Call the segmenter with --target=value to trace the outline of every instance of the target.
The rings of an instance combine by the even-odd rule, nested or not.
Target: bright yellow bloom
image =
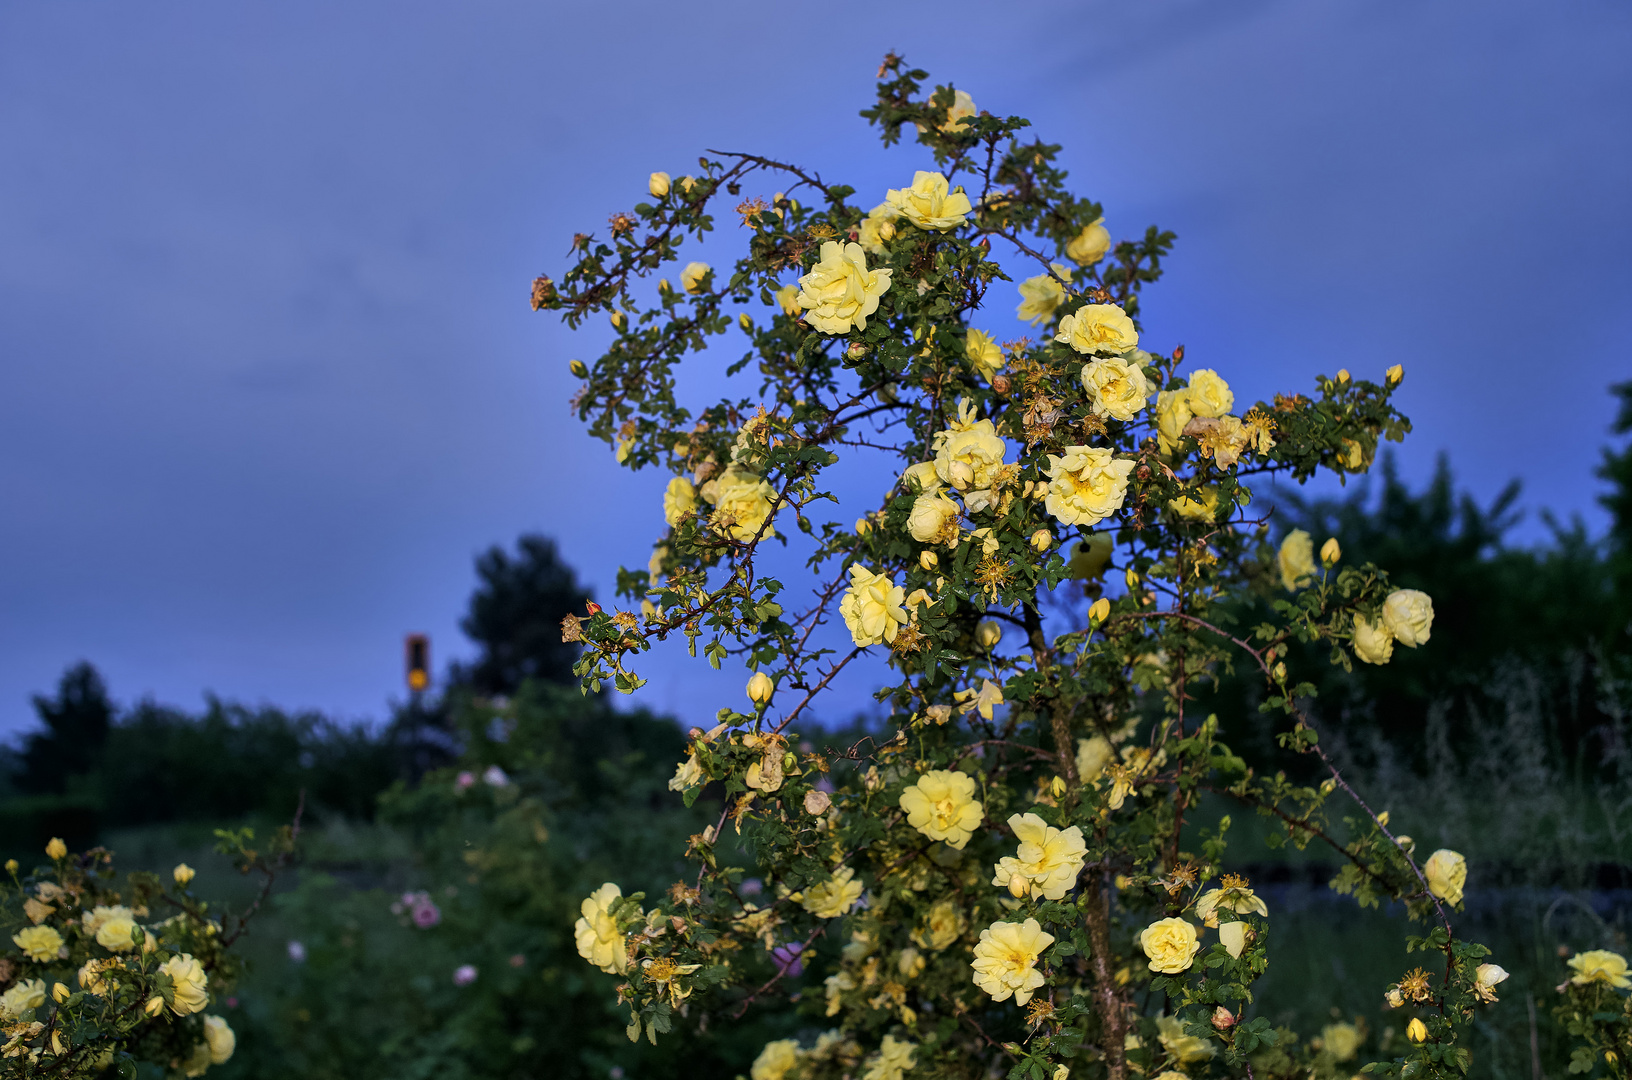
[[[1423,871],[1428,883],[1429,890],[1433,895],[1454,905],[1462,901],[1467,872],[1466,861],[1462,855],[1449,849],[1439,849],[1434,852],[1423,866]]]
[[[1164,918],[1146,927],[1140,934],[1141,947],[1149,959],[1149,969],[1164,974],[1175,974],[1188,970],[1200,946],[1196,929],[1193,925],[1180,918]]]
[[[715,506],[715,512],[711,519],[713,525],[726,531],[739,542],[747,543],[759,536],[768,538],[776,536],[775,529],[766,523],[772,512],[772,501],[776,496],[775,490],[756,473],[732,466],[704,484],[701,490],[701,495]]]
[[[762,705],[769,701],[775,689],[775,682],[765,672],[755,672],[748,681],[746,689],[747,696],[755,705]]]
[[[965,354],[978,374],[989,380],[1004,366],[1006,359],[1002,349],[991,335],[977,329],[971,329],[967,334],[965,340]]]
[[[1283,587],[1290,592],[1306,585],[1316,570],[1311,536],[1304,529],[1293,529],[1283,540],[1278,553],[1278,563]]]
[[[1335,1060],[1339,1062],[1349,1061],[1355,1057],[1363,1040],[1362,1034],[1358,1028],[1349,1023],[1337,1023],[1324,1026],[1321,1037],[1324,1049],[1332,1054]]]
[[[47,997],[46,985],[43,979],[22,980],[0,995],[0,1014],[9,1019],[18,1019],[26,1010],[39,1008],[45,1004]]]
[[[1045,977],[1035,966],[1041,955],[1055,940],[1034,918],[1028,918],[1023,923],[997,922],[981,932],[971,965],[975,972],[974,983],[999,1003],[1013,997],[1017,1005],[1025,1005],[1038,987],[1043,985]]]
[[[1426,1041],[1428,1037],[1428,1031],[1426,1026],[1420,1018],[1414,1018],[1407,1024],[1407,1035],[1410,1040],[1419,1043]]]
[[[1340,545],[1335,537],[1329,537],[1322,546],[1320,550],[1320,559],[1323,565],[1329,568],[1335,565],[1341,558],[1341,549]]]
[[[681,286],[688,293],[696,293],[701,291],[704,281],[712,269],[708,264],[694,261],[687,264],[681,272],[680,277]]]
[[[1217,912],[1223,910],[1239,914],[1254,913],[1267,918],[1267,906],[1243,880],[1226,874],[1225,887],[1213,889],[1203,893],[1198,899],[1195,906],[1196,915],[1209,927],[1218,924]]]
[[[1198,497],[1182,495],[1168,502],[1168,508],[1176,512],[1182,517],[1190,520],[1211,521],[1215,518],[1219,501],[1218,490],[1215,486],[1208,486],[1197,493]]]
[[[920,543],[953,543],[957,540],[962,511],[958,504],[941,491],[937,490],[917,496],[910,511],[907,524],[909,534]]]
[[[953,698],[960,703],[959,712],[964,714],[974,710],[985,720],[989,721],[993,719],[995,706],[1005,704],[1000,685],[988,678],[983,678],[979,689],[972,688],[956,691]]]
[[[914,1067],[916,1044],[905,1041],[898,1041],[891,1035],[885,1035],[879,1053],[870,1060],[862,1076],[862,1080],[902,1080],[903,1074]]]
[[[677,766],[675,774],[668,782],[669,790],[682,792],[702,782],[704,777],[697,754],[693,753]]]
[[[1408,589],[1400,589],[1392,592],[1385,600],[1381,614],[1383,623],[1400,643],[1412,648],[1429,641],[1434,612],[1430,597],[1421,591]]]
[[[774,297],[776,301],[786,315],[790,317],[797,317],[802,310],[800,300],[801,292],[798,285],[787,285],[777,290]]]
[[[907,823],[931,840],[942,841],[955,850],[961,850],[984,819],[984,806],[975,798],[976,786],[974,779],[963,772],[940,770],[932,770],[922,775],[915,784],[906,788],[900,796],[899,807],[908,814]]]
[[[1495,987],[1510,977],[1510,973],[1497,964],[1487,963],[1477,966],[1474,993],[1479,1000],[1491,1004],[1498,1000],[1494,991]]]
[[[836,241],[827,241],[822,244],[820,261],[798,280],[801,291],[797,301],[806,314],[806,320],[816,329],[829,334],[842,334],[866,328],[867,318],[877,310],[880,297],[890,288],[892,271],[888,268],[868,271],[864,249],[857,243],[841,244]]]
[[[990,502],[989,490],[998,469],[1003,466],[1007,446],[996,433],[994,424],[990,419],[974,420],[974,406],[966,400],[960,403],[960,415],[946,430],[936,433],[932,444],[936,452],[934,464],[938,480],[962,493],[972,512],[984,509]]]
[[[116,915],[101,922],[96,932],[96,941],[105,948],[117,952],[127,951],[135,947],[131,934],[138,929],[134,920],[130,915]]]
[[[1107,518],[1123,505],[1126,495],[1129,475],[1134,465],[1133,459],[1117,459],[1110,449],[1085,446],[1066,447],[1062,455],[1048,455],[1050,480],[1045,505],[1047,512],[1067,525],[1094,525]]]
[[[1127,352],[1137,347],[1138,333],[1131,320],[1120,306],[1109,304],[1089,304],[1062,318],[1054,341],[1066,344],[1079,353],[1090,354],[1098,352],[1117,354]]]
[[[671,176],[665,172],[652,172],[649,177],[648,190],[650,195],[656,198],[662,198],[668,194],[671,186]]]
[[[1065,254],[1080,265],[1087,266],[1100,261],[1112,246],[1112,239],[1101,218],[1096,219],[1082,230],[1066,247]]]
[[[961,911],[951,899],[944,899],[931,906],[926,916],[924,925],[912,931],[911,938],[920,947],[937,951],[944,949],[955,941],[962,935],[965,925]]]
[[[855,879],[852,867],[844,866],[835,871],[831,878],[796,895],[805,910],[821,918],[839,918],[848,912],[860,898],[863,891],[863,884]]]
[[[840,604],[840,612],[857,646],[864,646],[893,642],[901,626],[907,624],[908,616],[903,604],[905,591],[884,574],[871,572],[858,564],[850,566],[851,584]]]
[[[1108,739],[1100,734],[1079,741],[1076,757],[1076,766],[1079,777],[1083,783],[1091,783],[1103,773],[1106,766],[1115,756],[1114,748]]]
[[[1356,657],[1369,664],[1380,665],[1388,663],[1391,658],[1394,644],[1394,637],[1381,622],[1374,623],[1357,614],[1354,619],[1352,642]]]
[[[1190,407],[1188,389],[1158,392],[1156,410],[1157,416],[1159,448],[1164,454],[1172,454],[1182,436],[1184,429],[1194,415]]]
[[[1200,369],[1190,375],[1186,391],[1189,409],[1196,416],[1213,418],[1220,417],[1230,412],[1234,402],[1233,393],[1226,382],[1212,369]]]
[[[173,879],[177,885],[183,888],[190,884],[197,872],[186,863],[180,863],[173,870]]]
[[[1071,282],[1071,272],[1061,264],[1050,264],[1054,274],[1036,276],[1021,283],[1018,287],[1022,300],[1017,310],[1018,317],[1036,326],[1051,321],[1057,309],[1067,296],[1062,282]]]
[[[1075,885],[1085,860],[1086,846],[1080,828],[1074,825],[1063,830],[1050,826],[1037,814],[1013,814],[1007,822],[1020,841],[1016,855],[1004,857],[996,866],[992,885],[1008,888],[1012,895],[1059,900]]]
[[[45,850],[48,857],[54,860],[59,860],[67,856],[67,849],[64,841],[60,838],[52,838],[48,843]]]
[[[900,215],[895,207],[886,202],[874,207],[858,226],[858,241],[866,252],[880,256],[885,253],[885,245],[894,238],[896,231],[895,221]]]
[[[19,947],[27,958],[42,962],[56,959],[58,951],[63,946],[64,940],[59,932],[53,927],[36,925],[27,927],[13,936],[13,940]]]
[[[944,485],[937,473],[934,461],[918,462],[904,470],[901,482],[910,492],[915,489],[927,493],[938,490]]]
[[[1129,421],[1147,405],[1150,388],[1143,370],[1119,357],[1090,361],[1081,369],[1081,381],[1090,398],[1092,412],[1098,415],[1107,415],[1118,420]]]
[[[962,189],[950,193],[948,179],[939,172],[917,171],[911,188],[887,190],[886,201],[913,224],[924,230],[949,230],[961,225],[973,208]]]
[[[173,998],[170,1004],[171,1010],[178,1015],[186,1015],[202,1011],[208,1004],[208,977],[201,963],[190,954],[182,953],[171,958],[160,965],[159,970],[170,976],[173,984]]]
[[[1577,985],[1600,983],[1619,989],[1632,988],[1632,980],[1627,977],[1628,962],[1619,954],[1606,950],[1590,950],[1579,953],[1568,961],[1568,966],[1577,973],[1571,977],[1570,982]]]
[[[751,1080],[782,1080],[789,1071],[797,1064],[799,1052],[798,1042],[793,1039],[782,1039],[767,1043],[751,1066],[750,1074]]]
[[[676,527],[694,512],[697,500],[696,489],[689,479],[677,475],[668,484],[664,494],[663,507],[665,522],[672,527]]]
[[[1395,364],[1388,368],[1385,373],[1385,379],[1390,386],[1398,385],[1403,379],[1403,366],[1399,364]]]
[[[961,90],[954,90],[954,100],[948,111],[947,119],[937,128],[944,133],[953,133],[966,126],[967,118],[978,116],[978,110],[970,94]]]
[[[1158,1040],[1169,1055],[1181,1064],[1193,1064],[1210,1059],[1216,1052],[1214,1045],[1208,1040],[1195,1036],[1185,1034],[1183,1024],[1176,1016],[1157,1017]]]
[[[621,889],[617,884],[609,882],[604,884],[581,903],[581,916],[574,925],[576,947],[579,955],[605,972],[622,974],[628,971],[628,960],[624,936],[610,910],[621,897]]]

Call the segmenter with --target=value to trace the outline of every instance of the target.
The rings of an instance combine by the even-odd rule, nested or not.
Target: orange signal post
[[[429,637],[424,634],[408,634],[405,639],[406,676],[409,689],[412,693],[417,694],[427,689],[430,683],[429,648]]]

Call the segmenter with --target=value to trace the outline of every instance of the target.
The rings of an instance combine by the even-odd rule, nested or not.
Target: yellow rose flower
[[[951,899],[944,899],[931,906],[923,925],[913,930],[911,934],[912,940],[922,948],[938,951],[946,948],[962,935],[965,925],[961,911]]]
[[[1246,934],[1248,927],[1244,922],[1237,921],[1222,924],[1218,927],[1220,940],[1231,957],[1238,959],[1244,950],[1246,943]]]
[[[1013,997],[1017,1005],[1025,1005],[1038,987],[1043,985],[1045,977],[1035,966],[1041,955],[1055,940],[1033,917],[1023,923],[997,922],[981,932],[971,965],[975,972],[974,983],[999,1003]]]
[[[1369,664],[1380,665],[1388,663],[1391,658],[1394,644],[1394,637],[1381,622],[1374,623],[1357,614],[1354,618],[1352,641],[1354,651],[1357,658]]]
[[[202,1011],[208,1004],[208,977],[201,963],[190,954],[182,953],[171,958],[160,965],[159,970],[170,976],[173,986],[173,996],[170,1007],[176,1015],[186,1015]]]
[[[850,566],[851,584],[840,604],[840,612],[857,646],[864,646],[893,642],[901,626],[909,620],[904,606],[905,592],[884,574],[870,572],[858,564]]]
[[[30,1009],[37,1009],[45,1004],[47,997],[46,985],[43,979],[22,980],[0,995],[0,1013],[6,1018],[14,1020],[20,1018],[23,1013]]]
[[[56,959],[64,940],[57,930],[48,926],[35,925],[26,928],[12,936],[13,940],[28,959],[42,962]]]
[[[1200,1037],[1184,1034],[1184,1024],[1175,1016],[1157,1017],[1158,1041],[1171,1057],[1181,1064],[1192,1064],[1207,1060],[1214,1056],[1216,1047],[1210,1042]]]
[[[801,291],[797,285],[787,285],[777,290],[774,296],[777,303],[787,316],[797,318],[802,310],[800,302]]]
[[[976,638],[981,648],[988,650],[995,648],[1001,641],[1003,634],[1001,626],[993,620],[982,620],[976,626]]]
[[[1002,349],[992,336],[978,329],[970,329],[965,338],[965,354],[978,374],[989,381],[1005,364],[1006,358]]]
[[[105,996],[116,984],[104,974],[109,970],[122,967],[117,959],[90,959],[80,967],[77,974],[77,982],[87,992],[97,996]]]
[[[880,297],[890,288],[892,271],[888,269],[867,270],[865,250],[857,243],[841,244],[836,241],[827,241],[822,244],[820,261],[798,280],[801,291],[797,300],[811,326],[827,334],[842,334],[866,328],[867,317],[877,310]]]
[[[1037,814],[1013,814],[1007,822],[1019,841],[1017,855],[1002,858],[996,866],[992,885],[1007,888],[1013,896],[1060,900],[1075,884],[1085,861],[1086,847],[1080,828],[1075,825],[1063,830],[1050,826]]]
[[[798,1062],[799,1048],[798,1041],[790,1038],[768,1042],[751,1065],[750,1076],[751,1080],[782,1080],[786,1075]]]
[[[668,782],[669,790],[683,792],[702,782],[704,777],[697,754],[692,754],[677,766],[675,774]]]
[[[1226,875],[1222,887],[1207,891],[1198,898],[1195,906],[1196,916],[1209,926],[1217,924],[1217,911],[1224,910],[1239,914],[1255,913],[1261,916],[1268,917],[1267,906],[1242,879],[1232,875]]]
[[[972,512],[984,509],[989,503],[989,490],[998,469],[1003,466],[1007,446],[996,433],[993,421],[986,419],[977,421],[973,419],[972,407],[966,402],[961,417],[946,430],[936,433],[932,442],[936,453],[934,464],[938,480],[963,494]]]
[[[746,693],[750,700],[757,705],[763,705],[769,701],[775,689],[775,682],[765,672],[755,672],[750,678],[747,684]]]
[[[1103,259],[1112,246],[1112,239],[1101,218],[1096,219],[1082,230],[1066,247],[1065,252],[1067,256],[1080,265],[1085,266],[1091,265]]]
[[[1109,304],[1091,304],[1083,306],[1061,320],[1055,341],[1066,344],[1079,353],[1124,353],[1137,347],[1138,334],[1131,320],[1120,306]]]
[[[876,255],[884,255],[888,241],[893,240],[896,232],[895,220],[899,217],[899,211],[887,202],[874,207],[858,226],[858,241],[866,252]]]
[[[1229,413],[1234,403],[1233,393],[1226,382],[1212,369],[1200,369],[1190,375],[1186,392],[1189,408],[1195,417],[1217,418]]]
[[[908,526],[909,534],[920,543],[954,543],[958,538],[961,510],[959,505],[939,490],[917,496],[909,513]]]
[[[948,111],[947,119],[937,128],[944,133],[953,133],[965,127],[967,119],[978,115],[978,110],[970,94],[961,90],[954,90],[954,100]],[[922,125],[918,125],[922,131]]]
[[[680,277],[681,286],[686,292],[695,294],[701,291],[704,281],[711,271],[711,267],[705,263],[693,261],[687,264],[681,272]]]
[[[1067,296],[1062,282],[1071,282],[1071,272],[1061,264],[1051,264],[1053,275],[1041,275],[1025,280],[1018,287],[1022,300],[1017,310],[1018,317],[1036,326],[1044,324],[1052,320],[1057,309]]]
[[[691,481],[684,477],[678,476],[670,480],[665,491],[663,502],[663,510],[666,523],[672,527],[676,527],[694,512],[697,500],[696,490]]]
[[[860,898],[863,891],[862,883],[854,879],[854,871],[850,866],[839,867],[828,880],[806,890],[801,895],[795,894],[805,910],[821,918],[838,918],[846,914]]]
[[[1346,1062],[1356,1057],[1364,1036],[1356,1026],[1346,1023],[1336,1023],[1323,1027],[1321,1038],[1325,1050],[1331,1053],[1337,1062]]]
[[[1329,568],[1335,565],[1341,558],[1341,546],[1335,537],[1329,537],[1320,548],[1320,559],[1322,564]]]
[[[726,532],[739,542],[747,543],[762,535],[767,539],[776,535],[775,529],[767,524],[776,494],[771,485],[753,472],[732,466],[703,485],[700,493],[716,507],[710,523]]]
[[[1438,849],[1430,856],[1423,867],[1423,873],[1427,880],[1430,893],[1435,896],[1453,905],[1461,903],[1467,874],[1466,861],[1462,855],[1449,849]]]
[[[1160,391],[1157,396],[1157,415],[1159,448],[1164,455],[1173,453],[1182,437],[1184,429],[1194,415],[1190,409],[1188,388],[1171,391]]]
[[[1150,390],[1144,371],[1117,356],[1106,359],[1094,360],[1084,365],[1080,378],[1091,402],[1091,411],[1098,415],[1107,415],[1120,421],[1129,421],[1146,406]]]
[[[1577,985],[1600,983],[1619,989],[1632,988],[1632,980],[1627,977],[1628,962],[1619,954],[1606,950],[1590,950],[1577,954],[1568,961],[1568,965],[1575,973],[1568,981]]]
[[[1295,529],[1288,533],[1281,544],[1278,554],[1278,563],[1283,587],[1289,592],[1305,586],[1316,571],[1312,541],[1309,533],[1301,529]]]
[[[1116,459],[1110,449],[1084,446],[1066,447],[1062,455],[1048,455],[1050,480],[1045,505],[1047,512],[1066,525],[1094,525],[1110,516],[1123,505],[1134,462],[1130,459]]]
[[[96,932],[96,941],[105,948],[117,952],[127,951],[135,947],[131,935],[137,928],[134,919],[128,915],[110,917],[102,921]]]
[[[1381,614],[1383,623],[1400,643],[1412,648],[1429,641],[1434,612],[1430,597],[1421,591],[1409,589],[1399,589],[1391,593],[1385,600]]]
[[[902,1080],[903,1074],[914,1067],[916,1044],[904,1041],[898,1041],[891,1035],[885,1035],[879,1053],[871,1058],[862,1076],[862,1080]]]
[[[1218,502],[1218,489],[1210,485],[1198,492],[1199,498],[1194,498],[1188,495],[1181,496],[1168,502],[1168,507],[1185,519],[1211,521],[1216,517]]]
[[[45,850],[48,857],[54,860],[59,860],[67,856],[67,848],[64,842],[61,838],[52,838],[46,846]]]
[[[920,462],[908,467],[903,473],[901,483],[910,491],[916,489],[926,493],[936,491],[943,486],[933,461]]]
[[[1491,1004],[1498,1000],[1494,991],[1495,987],[1511,976],[1506,970],[1494,963],[1487,963],[1477,966],[1474,993],[1479,1000]]]
[[[1090,783],[1099,777],[1115,756],[1114,748],[1108,739],[1100,734],[1079,741],[1076,757],[1076,765],[1079,777],[1083,783]]]
[[[972,210],[971,203],[962,189],[950,193],[948,179],[939,172],[917,171],[911,188],[887,190],[885,201],[899,213],[921,229],[946,231],[958,227]]]
[[[196,876],[196,871],[185,863],[180,863],[173,870],[173,879],[177,885],[183,888],[187,887]]]
[[[1148,958],[1150,970],[1165,974],[1176,974],[1189,969],[1200,946],[1196,929],[1193,925],[1180,918],[1164,918],[1146,927],[1140,934],[1141,947]]]
[[[918,948],[909,946],[901,951],[897,960],[897,969],[903,977],[910,980],[915,978],[922,973],[926,966],[927,962]]]
[[[984,806],[975,798],[976,784],[972,777],[957,771],[933,770],[924,774],[901,794],[898,805],[907,815],[907,823],[929,839],[944,842],[955,850],[962,850],[984,818]]]
[[[655,198],[662,198],[669,193],[671,185],[671,178],[668,173],[659,171],[651,173],[649,178],[648,189],[650,195]]]
[[[579,955],[605,972],[623,974],[628,971],[628,959],[624,936],[610,910],[621,897],[621,889],[617,884],[609,882],[604,884],[580,904],[581,917],[574,924],[575,942]]]

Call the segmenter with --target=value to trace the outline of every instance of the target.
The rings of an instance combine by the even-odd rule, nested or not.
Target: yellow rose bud
[[[855,530],[858,536],[866,536],[871,532],[872,526],[870,522],[866,517],[856,519]]]
[[[196,875],[196,871],[185,863],[177,865],[173,870],[173,880],[180,886],[185,887],[193,880]]]
[[[755,672],[748,682],[746,689],[747,696],[757,705],[763,705],[769,701],[775,689],[775,682],[763,672]]]
[[[146,1002],[144,1008],[145,1012],[151,1017],[156,1017],[163,1012],[165,1003],[162,996],[155,995]]]
[[[1052,795],[1056,798],[1063,797],[1066,791],[1066,784],[1064,780],[1057,775],[1051,781],[1050,788]]]
[[[45,851],[49,858],[55,860],[59,860],[65,857],[67,853],[67,848],[64,842],[61,838],[52,838],[46,846]]]
[[[1108,598],[1101,597],[1092,604],[1089,611],[1089,619],[1092,624],[1101,624],[1108,618],[1110,611],[1110,603]]]
[[[1048,550],[1052,544],[1053,537],[1049,529],[1043,528],[1035,531],[1030,538],[1030,545],[1039,553]]]
[[[746,332],[752,332],[754,327],[753,321],[749,315],[745,312],[739,314],[739,326]]]
[[[1398,385],[1403,379],[1403,366],[1399,364],[1395,364],[1387,369],[1385,378],[1389,385]]]
[[[659,171],[651,173],[648,186],[649,194],[656,198],[663,198],[670,192],[671,178],[668,173]]]
[[[989,650],[996,647],[1002,636],[1002,630],[997,622],[990,620],[983,620],[976,625],[976,638],[981,647]]]
[[[690,262],[681,272],[680,278],[682,288],[689,293],[696,293],[702,290],[703,282],[712,270],[708,264],[700,262]]]
[[[67,1000],[71,993],[70,988],[65,984],[61,982],[56,982],[52,989],[52,995],[54,1000],[59,1004]]]
[[[1140,575],[1134,569],[1130,568],[1125,571],[1125,581],[1126,585],[1130,590],[1138,588],[1140,581]]]
[[[1428,1031],[1426,1026],[1420,1018],[1412,1018],[1407,1027],[1407,1034],[1412,1041],[1420,1043],[1426,1041],[1428,1037]]]
[[[1378,824],[1383,827],[1387,826],[1390,819],[1389,811],[1385,810],[1376,815],[1376,819]]]
[[[1350,373],[1345,369],[1339,369],[1336,379],[1339,384],[1347,384],[1350,380]]]
[[[609,314],[609,320],[614,329],[622,329],[626,321],[624,313],[620,311],[614,310]]]
[[[19,864],[16,859],[8,859],[5,864],[5,868],[8,873],[15,874],[19,868]]]
[[[1323,565],[1329,568],[1341,559],[1341,547],[1334,536],[1328,539],[1322,546],[1320,550],[1320,558]]]
[[[587,367],[582,360],[576,359],[569,362],[569,370],[575,377],[582,378],[587,378],[589,371]]]

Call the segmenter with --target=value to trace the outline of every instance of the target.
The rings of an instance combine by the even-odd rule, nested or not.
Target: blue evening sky
[[[1308,387],[1316,372],[1407,370],[1399,400],[1417,424],[1399,459],[1415,480],[1446,450],[1463,484],[1485,498],[1520,476],[1527,506],[1581,514],[1601,532],[1591,470],[1613,412],[1604,387],[1632,375],[1623,345],[1632,335],[1632,9],[1622,2],[1181,0],[1068,3],[533,3],[508,2],[14,3],[0,7],[0,732],[29,723],[28,697],[81,657],[103,669],[116,696],[198,706],[202,693],[377,719],[401,685],[401,634],[427,630],[439,661],[471,651],[457,631],[478,550],[530,530],[548,531],[604,601],[619,562],[641,567],[659,529],[662,476],[620,470],[568,415],[570,357],[592,358],[606,331],[598,322],[576,337],[525,304],[530,278],[564,269],[568,237],[641,200],[648,171],[688,172],[702,148],[757,150],[808,164],[875,201],[927,161],[917,148],[883,150],[855,112],[869,103],[878,59],[892,47],[996,113],[1030,115],[1043,138],[1062,143],[1078,189],[1102,202],[1118,239],[1156,222],[1180,235],[1168,278],[1146,295],[1146,340],[1223,372],[1245,400]],[[647,703],[697,721],[741,697],[742,669],[718,675],[672,651],[649,662]],[[1014,297],[994,289],[988,323],[1012,337]],[[860,681],[843,691],[839,711],[865,701]]]

